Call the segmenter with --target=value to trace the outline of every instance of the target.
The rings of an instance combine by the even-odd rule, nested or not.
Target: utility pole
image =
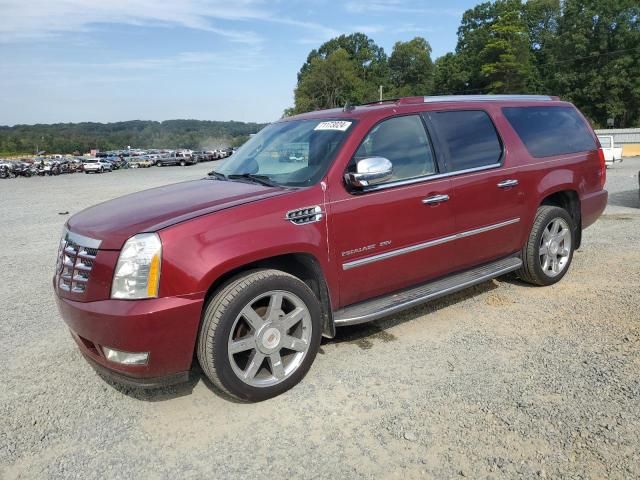
[[[379,87],[379,100],[382,101],[383,99],[383,87],[381,84]]]

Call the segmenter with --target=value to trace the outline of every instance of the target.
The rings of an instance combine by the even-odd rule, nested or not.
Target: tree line
[[[0,155],[17,155],[32,154],[39,150],[51,153],[84,153],[95,148],[104,151],[126,149],[128,145],[134,148],[177,148],[206,149],[237,146],[243,143],[252,134],[263,128],[264,124],[229,121],[171,120],[161,122],[137,120],[111,123],[77,123],[0,126]]]
[[[385,98],[419,95],[448,94],[522,93],[558,95],[563,99],[573,102],[591,121],[595,127],[602,127],[613,121],[613,127],[630,127],[640,125],[640,3],[635,0],[498,0],[479,4],[464,13],[457,34],[458,38],[455,51],[433,60],[431,46],[425,38],[418,37],[406,42],[396,42],[390,55],[363,33],[344,35],[330,40],[311,52],[299,72],[294,96],[295,105],[284,113],[288,115],[319,109],[341,107],[348,103],[359,104],[378,100],[380,85]]]

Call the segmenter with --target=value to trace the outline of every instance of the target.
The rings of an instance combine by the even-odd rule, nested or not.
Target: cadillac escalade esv
[[[468,96],[460,97],[415,97],[310,113],[283,119],[263,129],[204,179],[155,188],[91,207],[71,217],[64,227],[53,284],[59,309],[82,353],[98,371],[123,383],[150,387],[186,380],[196,360],[214,385],[236,398],[253,401],[268,399],[291,388],[305,376],[317,354],[322,336],[333,337],[337,327],[371,321],[509,272],[534,285],[550,286],[566,275],[585,228],[595,222],[607,204],[604,156],[593,130],[573,105],[548,96]]]

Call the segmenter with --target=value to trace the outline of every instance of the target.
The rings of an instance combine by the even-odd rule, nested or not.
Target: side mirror
[[[383,183],[391,179],[393,168],[391,161],[383,157],[370,157],[357,161],[356,173],[349,173],[345,174],[345,180],[347,184],[355,188],[361,188],[378,184]]]

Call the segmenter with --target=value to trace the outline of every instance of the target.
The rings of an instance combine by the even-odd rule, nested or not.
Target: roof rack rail
[[[395,103],[402,99],[399,97],[397,98],[388,98],[381,100],[377,100],[358,104],[360,105],[358,106],[367,106],[379,104],[390,103]]]
[[[490,94],[486,95],[449,95],[427,96],[424,97],[424,103],[445,102],[483,101],[506,101],[510,100],[531,101],[550,101],[559,100],[559,97],[544,95],[528,95],[506,94],[501,94],[495,95]]]

